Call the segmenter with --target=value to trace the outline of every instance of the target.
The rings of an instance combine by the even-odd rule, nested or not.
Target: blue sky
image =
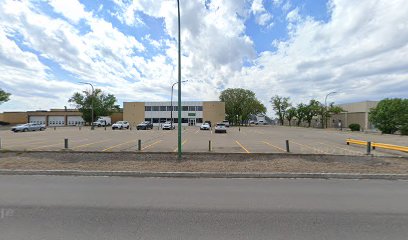
[[[182,88],[184,100],[217,100],[220,92],[225,88],[240,87],[252,90],[268,108],[268,114],[273,114],[268,100],[276,94],[290,97],[294,104],[307,101],[312,98],[322,100],[327,92],[338,91],[330,100],[340,103],[369,100],[379,100],[386,97],[408,97],[407,65],[408,44],[408,2],[403,0],[389,1],[381,0],[374,3],[369,0],[354,1],[342,0],[181,0],[182,78],[189,81]],[[177,78],[177,20],[175,0],[139,1],[112,0],[108,1],[58,0],[25,1],[3,0],[0,10],[0,87],[13,94],[10,102],[0,104],[0,111],[30,110],[69,107],[68,98],[75,92],[88,88],[79,81],[90,82],[107,93],[114,93],[120,105],[125,101],[150,101],[170,99],[170,86]]]

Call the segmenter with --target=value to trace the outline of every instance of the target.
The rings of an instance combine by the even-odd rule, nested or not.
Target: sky
[[[269,115],[273,114],[269,98],[275,95],[290,97],[294,105],[301,102],[307,102],[312,98],[323,102],[326,94],[333,91],[338,93],[329,96],[328,102],[343,103],[408,96],[408,1],[404,0],[193,0],[180,0],[181,22],[182,80],[188,80],[182,87],[182,100],[194,100],[201,101],[218,100],[220,92],[228,88],[244,88],[254,91],[258,99],[267,107]],[[119,104],[129,101],[161,101],[170,100],[172,82],[177,82],[177,0],[103,0],[39,0],[35,1],[0,0],[0,88],[12,94],[10,101],[0,105],[0,111],[19,111],[71,107],[67,100],[76,92],[91,89],[78,82],[91,82],[97,88],[116,96]]]

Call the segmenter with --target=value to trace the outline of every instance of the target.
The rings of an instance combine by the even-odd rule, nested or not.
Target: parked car
[[[230,125],[228,120],[225,120],[221,123],[224,123],[226,127],[229,127]]]
[[[11,128],[11,131],[15,132],[19,132],[36,131],[42,131],[46,129],[46,128],[45,124],[29,123],[25,124],[22,124],[15,126]]]
[[[162,125],[162,129],[165,130],[170,130],[175,129],[175,127],[174,123],[172,127],[172,123],[169,121],[168,121],[166,122]]]
[[[200,126],[200,130],[210,130],[211,127],[210,126],[208,123],[204,123]]]
[[[126,121],[120,121],[116,122],[116,123],[112,125],[112,130],[119,129],[129,129],[129,123]]]
[[[92,123],[95,126],[99,127],[106,126],[110,126],[111,124],[111,118],[109,117],[99,117],[96,121]]]
[[[153,124],[152,123],[148,121],[145,121],[137,125],[137,130],[146,130],[151,129],[153,128]]]
[[[224,123],[217,123],[215,127],[215,133],[227,133],[227,131],[226,127]]]

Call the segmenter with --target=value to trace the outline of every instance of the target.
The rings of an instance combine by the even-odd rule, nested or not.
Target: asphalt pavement
[[[408,186],[406,181],[353,180],[272,179],[192,179],[101,177],[25,176],[0,176],[0,240],[67,239],[372,239],[408,239]]]

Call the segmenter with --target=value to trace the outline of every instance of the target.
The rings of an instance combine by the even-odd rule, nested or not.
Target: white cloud
[[[301,16],[297,7],[285,15],[289,23],[288,40],[270,39],[278,50],[255,53],[253,39],[245,34],[246,28],[245,22],[254,12],[259,25],[271,24],[273,17],[268,16],[262,1],[253,2],[249,5],[247,0],[212,0],[206,8],[202,0],[192,1],[182,1],[181,9],[182,23],[182,77],[190,81],[183,86],[183,99],[217,100],[220,90],[229,87],[243,87],[255,91],[258,97],[268,106],[270,97],[276,94],[290,96],[295,102],[306,101],[313,97],[322,100],[327,92],[334,90],[341,92],[332,98],[338,102],[408,96],[408,62],[406,58],[408,54],[408,2],[404,0],[355,1],[331,0],[328,22],[315,21],[312,17]],[[97,86],[118,96],[119,100],[163,100],[169,98],[171,83],[177,79],[177,15],[175,1],[153,1],[145,0],[126,2],[115,0],[118,8],[116,16],[137,16],[138,12],[163,20],[165,35],[158,41],[147,35],[142,40],[155,47],[158,53],[147,57],[143,57],[147,47],[134,37],[123,33],[110,23],[85,10],[71,15],[61,7],[56,8],[68,21],[45,15],[28,2],[6,1],[0,6],[0,71],[2,75],[0,84],[13,92],[13,100],[0,106],[3,111],[17,105],[20,110],[63,106],[72,92],[85,87],[58,79],[41,59],[47,59],[60,67],[69,77],[76,76],[80,79],[94,82]],[[76,26],[80,22],[90,28],[88,32],[80,32]],[[291,9],[289,1],[280,1],[281,9]],[[135,19],[128,22],[131,27],[137,24]],[[251,66],[243,67],[244,60],[250,62]],[[19,43],[13,39],[18,37],[22,38]]]
[[[259,24],[261,26],[265,26],[269,25],[269,27],[273,26],[273,23],[271,23],[272,18],[273,18],[272,14],[267,11],[266,10],[263,3],[263,0],[254,0],[252,3],[251,7],[251,11],[255,17],[257,24]]]
[[[61,14],[72,22],[77,24],[80,20],[91,16],[92,15],[84,10],[84,6],[77,0],[62,0],[64,1],[58,0],[48,0],[50,5],[53,7],[54,11]]]

